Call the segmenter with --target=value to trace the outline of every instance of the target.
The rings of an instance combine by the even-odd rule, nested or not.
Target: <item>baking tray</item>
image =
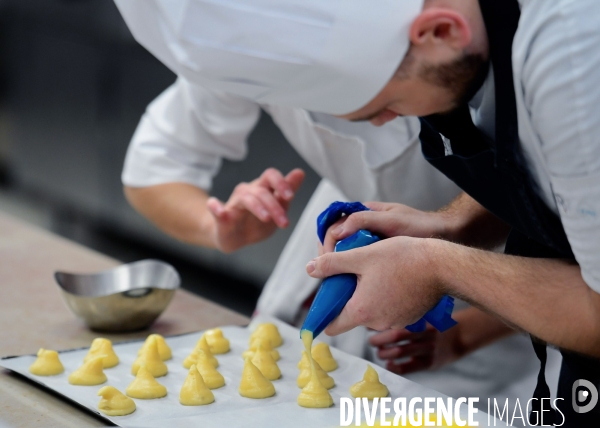
[[[340,397],[351,397],[349,390],[350,386],[361,379],[368,362],[331,347],[332,353],[340,367],[329,374],[335,379],[336,385],[330,392],[334,400],[334,406],[327,409],[307,409],[301,407],[295,402],[300,391],[296,383],[298,372],[297,364],[304,348],[299,337],[299,330],[278,320],[267,317],[256,317],[248,327],[229,326],[221,327],[225,336],[231,341],[231,351],[223,355],[217,355],[220,365],[218,369],[225,378],[226,383],[224,387],[214,390],[215,403],[204,406],[184,406],[179,403],[179,391],[188,372],[182,365],[183,360],[192,350],[203,331],[165,338],[173,352],[173,358],[166,362],[170,373],[156,380],[167,387],[168,394],[165,398],[150,400],[135,399],[137,410],[129,415],[118,417],[107,416],[96,409],[101,397],[96,394],[102,386],[111,385],[123,392],[134,378],[129,371],[143,340],[114,344],[114,349],[121,361],[118,366],[104,370],[109,381],[99,386],[72,386],[67,380],[69,374],[80,366],[89,348],[60,351],[60,358],[66,370],[59,376],[43,377],[31,375],[28,369],[35,359],[35,354],[0,359],[0,366],[19,374],[79,405],[102,418],[122,427],[187,427],[220,428],[224,427],[251,428],[285,427],[294,428],[319,427],[338,427],[340,422]],[[241,354],[247,349],[249,337],[255,325],[261,322],[274,322],[285,340],[278,349],[282,357],[278,362],[283,377],[273,382],[276,389],[276,396],[259,400],[240,397],[238,390],[244,363]],[[448,397],[443,394],[422,386],[374,365],[382,382],[388,386],[391,398],[406,397],[407,401],[414,397]],[[480,427],[487,427],[487,414],[480,411],[475,415]],[[462,417],[466,419],[466,406],[461,406]],[[506,426],[500,421],[496,421],[497,426]]]

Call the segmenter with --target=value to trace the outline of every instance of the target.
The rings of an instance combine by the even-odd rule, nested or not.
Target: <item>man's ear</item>
[[[458,12],[448,8],[432,7],[424,10],[414,21],[410,29],[410,37],[411,43],[417,47],[436,50],[440,48],[445,48],[456,51],[462,51],[471,43],[472,37],[471,29],[468,22],[464,16]]]

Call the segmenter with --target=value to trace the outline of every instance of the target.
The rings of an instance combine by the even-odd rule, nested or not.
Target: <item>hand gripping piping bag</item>
[[[357,285],[356,274],[339,274],[324,279],[310,308],[301,330],[312,331],[314,339],[337,317],[353,294]],[[443,296],[436,306],[427,312],[423,317],[413,324],[406,326],[406,329],[414,333],[425,331],[427,321],[439,331],[444,332],[458,323],[451,318],[455,300],[450,296]],[[357,212],[370,210],[359,202],[346,203],[342,202],[334,202],[324,211],[320,214],[317,220],[317,235],[323,244],[327,229],[343,216]],[[369,245],[380,240],[377,236],[366,230],[360,230],[354,234],[338,242],[335,247],[335,253]]]

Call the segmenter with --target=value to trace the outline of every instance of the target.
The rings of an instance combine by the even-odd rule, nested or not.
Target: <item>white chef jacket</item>
[[[330,180],[350,199],[365,201],[373,200],[401,202],[419,209],[434,210],[451,201],[459,192],[458,188],[422,158],[418,141],[419,124],[416,118],[399,118],[379,129],[367,123],[353,123],[324,114],[310,113],[304,110],[258,104],[243,98],[205,89],[178,77],[176,82],[150,104],[133,137],[127,153],[122,178],[123,184],[134,187],[141,187],[174,181],[190,183],[206,190],[210,189],[213,177],[218,173],[222,159],[241,160],[247,155],[246,139],[258,121],[261,107],[268,112],[293,147],[319,175]]]
[[[512,58],[520,141],[528,164],[543,200],[560,218],[585,281],[593,290],[600,293],[600,137],[600,32],[598,25],[600,2],[596,0],[519,0],[521,7],[521,18],[513,43]],[[493,74],[491,74],[471,104],[475,124],[493,137],[495,111]]]
[[[257,309],[261,314],[272,315],[295,325],[301,321],[303,302],[315,291],[319,281],[305,275],[305,263],[317,255],[316,238],[316,216],[334,200],[377,200],[404,203],[425,210],[436,209],[451,201],[459,192],[457,187],[424,161],[417,138],[418,124],[414,119],[400,118],[378,129],[367,123],[351,123],[328,115],[309,113],[303,110],[256,104],[245,99],[201,88],[180,78],[149,106],[138,127],[128,150],[122,180],[127,186],[142,187],[171,182],[186,182],[208,190],[223,158],[241,161],[247,153],[246,138],[258,120],[260,107],[269,112],[290,143],[318,173],[324,177],[309,202],[283,251],[258,301]],[[435,372],[423,372],[415,375],[419,382],[453,396],[480,396],[484,405],[487,397],[510,398],[528,398],[534,386],[537,362],[527,338],[512,337],[467,357],[459,362]],[[363,327],[333,338],[321,337],[337,347],[353,354],[376,360],[366,341],[368,333]],[[548,372],[558,372],[558,364],[550,361]],[[520,361],[520,370],[516,369],[505,361]]]

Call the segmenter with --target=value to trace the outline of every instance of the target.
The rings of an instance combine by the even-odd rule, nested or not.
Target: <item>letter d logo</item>
[[[598,401],[598,391],[594,384],[584,379],[580,379],[575,381],[572,388],[572,403],[574,411],[581,414],[590,412],[596,405]]]

